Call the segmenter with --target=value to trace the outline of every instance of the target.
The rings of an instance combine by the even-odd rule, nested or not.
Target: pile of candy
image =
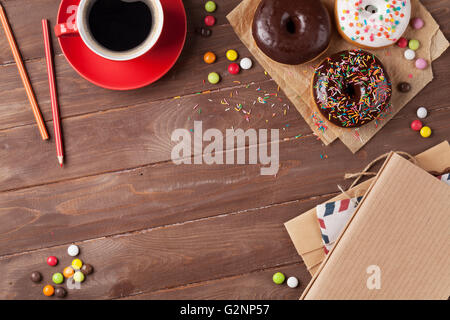
[[[228,67],[228,72],[233,75],[235,75],[239,73],[241,69],[246,70],[250,69],[253,64],[251,58],[245,58],[241,59],[240,63],[235,63],[239,56],[236,50],[231,49],[226,52],[226,58],[231,62]],[[213,64],[217,59],[216,53],[209,51],[204,54],[203,58],[204,62],[208,64]],[[216,84],[220,82],[221,78],[218,72],[211,72],[208,76],[208,81],[212,84]],[[212,1],[208,1],[205,5],[205,9],[208,13],[212,13],[216,11],[217,7],[216,3]],[[207,15],[204,20],[204,24],[208,27],[214,26],[216,22],[216,18],[211,15]],[[211,30],[202,26],[201,28],[197,28],[197,32],[201,35],[206,37],[211,35]]]
[[[414,120],[411,124],[411,129],[415,131],[419,131],[421,136],[424,138],[427,138],[431,136],[432,132],[431,128],[427,126],[423,126],[423,123],[419,120]],[[423,119],[427,117],[428,113],[427,109],[425,107],[421,107],[417,109],[417,113],[416,113],[418,118]]]
[[[404,55],[405,59],[410,60],[414,60],[416,56],[416,52],[420,47],[420,42],[414,38],[409,40],[403,37],[398,40],[397,44],[400,48],[404,48],[408,47],[408,49],[404,51]],[[421,29],[424,25],[424,21],[420,18],[415,18],[411,20],[411,24],[414,29],[417,30]],[[415,60],[415,65],[417,69],[424,69],[428,66],[428,62],[423,58],[419,58]]]
[[[279,272],[278,272],[274,274],[272,279],[275,284],[279,285],[283,284],[285,280],[285,276],[283,273]],[[289,277],[287,280],[287,285],[291,288],[296,288],[299,284],[299,282],[297,278],[295,277]]]
[[[54,284],[58,285],[63,284],[64,280],[72,281],[76,283],[80,283],[84,281],[86,276],[93,272],[93,267],[88,264],[84,264],[80,259],[76,258],[72,261],[71,266],[65,267],[62,273],[58,272],[52,275],[52,280]],[[49,297],[55,295],[58,297],[63,298],[68,294],[65,288],[61,286],[55,287],[49,284],[43,288],[43,294]],[[75,245],[70,245],[67,251],[69,256],[74,257],[79,254],[79,247]],[[30,277],[33,282],[37,283],[41,282],[43,278],[41,273],[37,271],[32,272]],[[58,264],[58,259],[54,256],[49,256],[47,259],[47,264],[53,267]]]
[[[242,58],[239,64],[235,62],[239,56],[236,50],[231,49],[226,52],[226,58],[231,62],[228,67],[228,72],[233,75],[237,75],[241,69],[246,70],[250,69],[253,64],[250,58]],[[207,52],[204,56],[204,63],[211,64],[215,62],[217,58],[213,52]],[[216,72],[211,72],[208,76],[208,81],[212,84],[217,84],[220,80],[220,75]]]

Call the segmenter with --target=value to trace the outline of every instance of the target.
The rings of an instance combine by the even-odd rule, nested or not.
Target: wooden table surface
[[[433,63],[434,80],[363,148],[354,155],[338,140],[326,148],[314,135],[294,107],[285,111],[288,101],[280,91],[282,101],[271,108],[270,104],[253,107],[249,123],[241,112],[227,111],[221,101],[224,97],[233,106],[244,101],[249,104],[265,92],[276,92],[277,86],[258,64],[237,76],[227,75],[226,49],[235,48],[243,57],[250,54],[233,32],[225,17],[241,0],[218,0],[217,23],[210,38],[202,38],[194,32],[205,16],[202,0],[185,0],[189,28],[187,42],[181,57],[173,69],[158,82],[143,89],[127,92],[110,91],[94,86],[79,76],[69,65],[54,38],[55,57],[66,158],[63,170],[57,164],[54,141],[42,142],[4,34],[0,33],[0,263],[0,299],[43,299],[41,288],[50,281],[51,273],[60,271],[72,261],[66,252],[69,243],[77,243],[81,249],[81,259],[93,265],[96,271],[82,285],[81,290],[71,290],[68,297],[79,299],[297,299],[311,278],[284,229],[283,223],[338,193],[337,184],[348,185],[343,179],[343,173],[358,171],[377,156],[391,150],[400,150],[416,154],[450,137],[449,117],[450,51]],[[260,165],[174,165],[171,160],[171,133],[178,128],[192,129],[195,120],[203,120],[203,128],[217,128],[223,132],[228,128],[280,128],[280,170],[276,176],[260,176]],[[48,17],[54,25],[60,0],[2,0],[24,59],[50,134],[54,136],[40,20]],[[424,4],[439,23],[446,37],[450,39],[450,4],[448,0],[423,0]],[[424,105],[431,113],[426,122],[434,129],[432,138],[422,139],[408,128],[417,107]],[[270,279],[276,270],[299,278],[301,286],[296,289],[274,285]],[[203,54],[211,49],[221,58],[215,65],[205,65],[202,60]],[[219,85],[204,84],[208,72],[218,71],[224,76]],[[29,279],[30,272],[40,270],[45,279],[42,284],[33,284]],[[57,269],[46,266],[46,257],[52,255],[61,258]],[[195,94],[210,89],[210,94]]]

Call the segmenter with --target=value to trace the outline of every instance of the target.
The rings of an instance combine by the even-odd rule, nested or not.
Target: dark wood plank
[[[71,290],[68,297],[78,299],[91,299],[116,298],[147,291],[152,291],[252,272],[265,268],[301,262],[282,223],[297,215],[299,211],[316,204],[321,199],[315,199],[310,201],[301,203],[296,202],[253,211],[208,219],[179,225],[149,230],[135,234],[103,238],[82,243],[80,258],[94,266],[95,271],[82,285],[80,290]],[[33,299],[42,298],[42,286],[49,282],[50,275],[57,270],[61,271],[73,259],[66,254],[67,246],[60,246],[36,251],[0,258],[0,269],[3,273],[0,282],[0,299]],[[44,277],[43,283],[36,285],[29,280],[29,275],[32,270],[40,270]],[[55,268],[46,265],[45,260],[48,255],[54,255],[60,258],[59,265]],[[297,275],[303,281],[307,279],[307,270],[299,268]]]
[[[280,138],[294,137],[299,134],[310,133],[309,129],[293,107],[288,110],[289,102],[281,92],[277,98],[272,98],[275,104],[252,104],[266,92],[277,92],[277,86],[272,80],[257,86],[243,87],[238,90],[224,90],[210,94],[189,96],[179,99],[173,99],[139,105],[122,109],[70,118],[62,122],[64,133],[66,162],[63,171],[57,164],[53,142],[36,142],[39,133],[35,126],[26,126],[0,131],[0,144],[9,152],[3,164],[4,175],[0,175],[0,190],[5,190],[96,174],[103,172],[121,170],[170,160],[172,147],[176,144],[171,141],[172,132],[177,128],[193,129],[194,121],[201,120],[205,129],[216,128],[225,134],[226,128],[274,128],[281,130]],[[245,111],[252,111],[248,121],[243,111],[238,112],[234,109],[237,103],[243,103]],[[220,104],[225,97],[229,105]]]
[[[129,300],[231,300],[298,300],[311,278],[309,274],[304,272],[304,265],[297,263],[291,265],[254,272],[247,274],[234,276],[227,278],[198,283],[180,287],[152,292],[147,292],[123,298]],[[286,277],[295,276],[299,281],[299,286],[293,289],[288,287],[286,283],[282,285],[275,285],[272,281],[272,277],[275,272],[283,272]]]
[[[278,98],[272,98],[275,104],[273,108],[271,103],[252,105],[258,96],[264,96],[264,92],[277,93],[277,86],[272,80],[246,88],[245,84],[238,88],[218,91],[211,94],[186,96],[181,99],[173,99],[141,104],[108,112],[99,112],[70,118],[63,121],[66,155],[66,166],[64,170],[55,165],[54,147],[51,141],[46,143],[39,140],[38,131],[35,125],[26,126],[0,131],[0,143],[8,152],[4,162],[5,174],[0,177],[0,190],[8,190],[96,174],[109,171],[116,171],[170,160],[171,149],[174,144],[170,139],[172,131],[178,128],[192,129],[194,120],[202,120],[205,128],[217,128],[223,132],[232,126],[245,129],[275,128],[282,129],[281,140],[310,132],[309,128],[294,108],[286,109],[290,104],[281,91]],[[435,93],[442,92],[442,86],[450,86],[450,80],[445,71],[450,69],[450,52],[436,62],[443,68],[436,68],[436,80],[396,116],[413,118],[416,107],[425,105],[431,112],[446,107],[446,100]],[[244,114],[233,109],[236,103],[243,103],[245,110],[252,112],[248,123]],[[231,106],[224,106],[220,103],[225,97]],[[15,117],[9,106],[10,118]],[[256,91],[260,86],[262,91]],[[233,99],[228,97],[233,93]],[[231,111],[224,111],[229,107]]]
[[[354,156],[340,142],[326,148],[313,136],[282,142],[280,148],[280,169],[277,177],[260,175],[260,165],[175,165],[170,162],[119,172],[111,173],[9,192],[0,193],[0,254],[5,254],[92,238],[175,223],[305,198],[338,191],[337,184],[346,184],[342,178],[345,172],[357,172],[369,162],[381,154],[393,150],[401,150],[414,154],[421,152],[449,137],[450,131],[448,124],[449,108],[433,111],[426,121],[434,130],[432,138],[424,139],[409,129],[409,122],[416,117],[411,114],[406,118],[397,117],[387,124],[381,133]],[[321,160],[320,154],[327,155],[329,159]],[[13,172],[5,170],[3,175]],[[25,179],[22,175],[14,179]]]
[[[230,26],[216,27],[212,37],[204,39],[197,35],[191,35],[188,39],[182,54],[179,60],[171,71],[156,83],[141,89],[130,91],[115,91],[103,89],[88,82],[74,71],[64,57],[59,55],[55,59],[59,98],[63,118],[133,105],[206,91],[234,87],[238,85],[236,81],[243,84],[262,81],[270,79],[256,62],[252,69],[244,71],[236,76],[231,76],[226,70],[229,62],[224,58],[227,48],[235,48],[243,56],[248,55],[248,51],[234,34]],[[0,90],[2,97],[0,104],[0,129],[4,129],[29,124],[34,124],[34,119],[15,64],[2,67],[0,75]],[[45,120],[51,120],[51,110],[45,59],[40,59],[25,63]],[[203,53],[213,50],[219,57],[216,63],[212,65],[208,65],[203,62]],[[221,73],[222,81],[217,85],[211,85],[206,81],[209,73],[214,71]]]

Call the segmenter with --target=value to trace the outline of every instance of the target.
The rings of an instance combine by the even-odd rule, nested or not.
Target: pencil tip
[[[58,156],[58,161],[61,167],[63,167],[63,156]]]

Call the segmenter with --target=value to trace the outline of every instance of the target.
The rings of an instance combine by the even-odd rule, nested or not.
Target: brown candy
[[[55,295],[60,298],[64,298],[67,294],[67,291],[62,287],[57,287],[55,290]]]
[[[82,268],[81,266],[81,271],[84,275],[88,275],[92,273],[93,272],[93,268],[92,265],[88,264],[83,264]]]
[[[408,83],[406,82],[402,82],[398,84],[397,89],[401,92],[405,93],[410,91],[411,89],[411,85]]]
[[[203,37],[209,37],[211,34],[212,33],[210,29],[209,28],[201,27],[195,30],[197,34],[199,34]]]
[[[30,277],[31,281],[35,282],[36,283],[40,282],[42,280],[42,276],[40,272],[36,271],[35,271],[31,273]]]

